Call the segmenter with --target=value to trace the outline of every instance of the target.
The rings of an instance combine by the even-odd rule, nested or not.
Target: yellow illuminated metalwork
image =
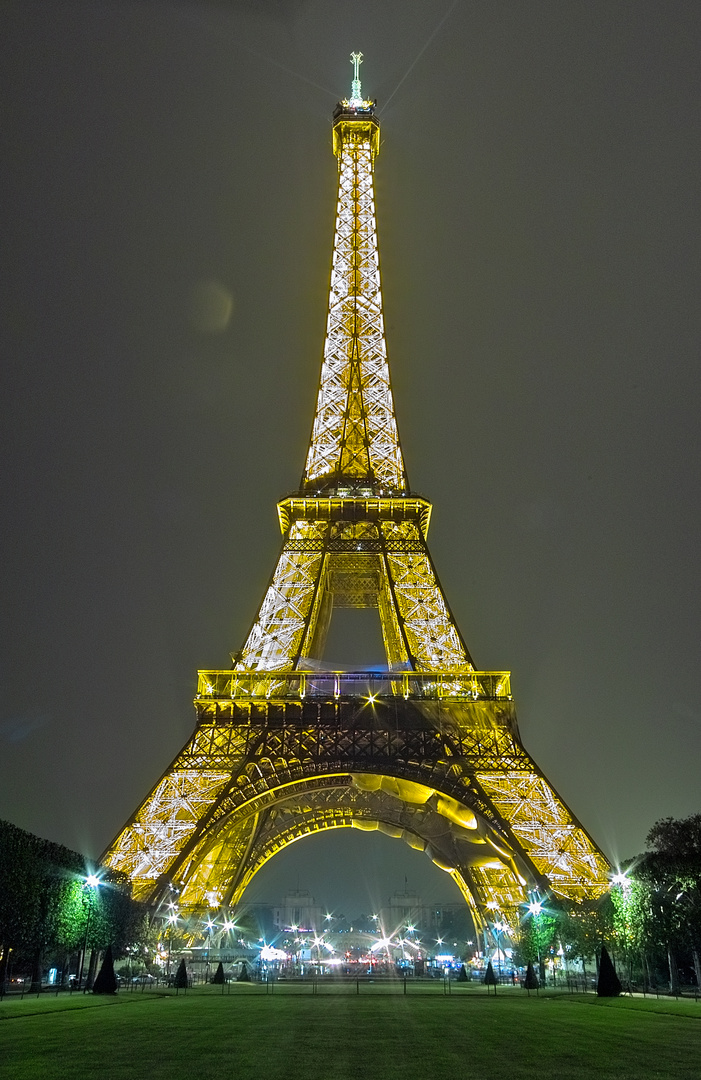
[[[334,126],[334,149],[339,161],[339,181],[326,336],[318,399],[302,486],[308,492],[334,487],[338,491],[363,485],[375,492],[405,493],[408,487],[395,418],[385,340],[373,184],[374,159],[379,149],[379,126],[371,104],[360,97],[360,80],[356,78],[350,101],[341,103]]]
[[[181,910],[203,910],[236,904],[256,871],[289,843],[326,829],[351,827],[384,832],[425,853],[456,882],[479,926],[517,924],[519,907],[533,887],[574,900],[600,895],[608,888],[608,862],[525,751],[519,735],[508,672],[476,671],[438,581],[426,542],[432,506],[409,490],[395,419],[384,333],[373,187],[374,160],[379,148],[379,125],[372,102],[362,98],[359,71],[362,54],[354,53],[352,96],[338,104],[333,129],[333,147],[339,163],[339,184],[327,327],[316,412],[300,490],[278,504],[283,547],[254,623],[230,670],[200,671],[196,698],[197,726],[191,739],[110,847],[104,861],[130,875],[136,896],[156,903],[176,886]],[[324,671],[322,661],[327,630],[335,607],[376,607],[387,653],[386,672]]]

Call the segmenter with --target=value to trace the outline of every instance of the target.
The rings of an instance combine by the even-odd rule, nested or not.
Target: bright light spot
[[[267,961],[282,960],[287,960],[287,954],[282,950],[266,945],[261,950],[260,954],[261,960]]]
[[[100,886],[100,880],[97,876],[93,874],[89,874],[86,878],[86,884],[93,888]]]
[[[498,902],[494,900],[491,900],[487,902],[486,906],[488,909],[493,910],[497,908],[498,906]]]
[[[628,879],[627,874],[619,871],[612,878],[612,885],[616,885],[622,888],[629,888],[631,883],[629,877]]]
[[[542,911],[542,903],[539,901],[535,901],[528,904],[528,910],[531,915],[539,915]]]
[[[225,921],[224,926],[225,931],[229,931],[233,929],[235,924],[234,923],[229,921]]]

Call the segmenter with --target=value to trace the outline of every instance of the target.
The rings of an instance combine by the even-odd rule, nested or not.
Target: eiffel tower
[[[485,929],[499,919],[516,928],[519,908],[533,890],[577,901],[601,895],[608,886],[609,863],[522,746],[507,672],[477,671],[439,583],[426,543],[432,505],[409,488],[395,417],[386,351],[372,175],[380,144],[375,102],[363,99],[358,68],[363,55],[355,52],[351,96],[336,105],[332,130],[339,180],[326,335],[315,417],[299,491],[277,504],[283,547],[253,625],[230,670],[199,671],[194,734],[110,846],[102,861],[128,874],[136,897],[157,904],[178,890],[180,911],[197,915],[237,904],[257,870],[287,845],[304,836],[343,827],[380,831],[426,853],[459,886],[478,928]],[[372,607],[378,611],[388,664],[383,671],[325,670],[322,661],[326,636],[335,608]]]

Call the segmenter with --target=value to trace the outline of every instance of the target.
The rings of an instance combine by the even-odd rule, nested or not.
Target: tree
[[[533,989],[538,990],[539,986],[539,981],[535,973],[532,962],[529,960],[523,987],[529,991]]]
[[[93,985],[93,994],[113,994],[117,992],[117,981],[114,968],[112,949],[111,945],[108,945],[103,960],[102,965]]]
[[[179,989],[180,988],[187,989],[188,985],[188,978],[185,960],[181,958],[174,980],[174,986]]]
[[[519,945],[519,959],[524,962],[538,962],[541,983],[545,985],[545,959],[551,949],[554,949],[559,939],[561,915],[561,906],[559,901],[551,897],[548,901],[547,909],[538,904],[531,906],[522,921]]]
[[[630,966],[634,957],[641,955],[644,980],[651,956],[668,965],[670,990],[679,991],[677,958],[690,959],[693,964],[697,985],[701,987],[701,815],[693,815],[685,819],[662,819],[653,825],[646,839],[647,851],[627,863],[625,873],[619,875],[612,891],[616,937],[623,946]]]
[[[675,965],[672,950],[676,947],[685,946],[691,950],[697,985],[701,988],[701,813],[682,819],[665,818],[655,823],[646,837],[646,845],[650,850],[635,867],[635,876],[653,886],[665,899],[667,908],[674,906],[674,915],[668,922],[671,982],[675,981],[672,969]]]
[[[621,993],[622,987],[614,968],[610,957],[605,945],[602,945],[599,966],[599,977],[597,987],[597,995],[601,997],[618,997]]]
[[[245,961],[242,962],[241,970],[237,978],[237,982],[251,982],[250,977],[248,972],[247,965]]]
[[[593,900],[583,900],[575,903],[563,904],[558,918],[558,932],[560,940],[573,956],[581,960],[586,975],[586,962],[595,956],[602,942],[612,936],[614,912],[610,894],[606,893],[600,898]]]
[[[220,961],[218,965],[214,975],[212,979],[212,983],[219,985],[225,983],[225,976],[222,962]]]
[[[0,984],[4,983],[9,954],[12,949],[32,969],[32,989],[41,990],[42,962],[44,951],[62,946],[65,927],[62,912],[64,903],[72,894],[72,883],[84,877],[86,871],[85,860],[77,853],[20,829],[8,822],[0,822]]]
[[[490,960],[485,974],[484,981],[488,988],[490,986],[494,986],[496,995],[497,978],[495,974],[491,960]]]
[[[65,970],[67,957],[87,944],[90,950],[103,949],[112,944],[114,954],[119,955],[142,938],[148,922],[148,909],[131,899],[131,885],[125,874],[103,868],[96,871],[101,883],[99,888],[87,887],[88,866],[81,854],[36,836],[7,822],[0,822],[0,987],[5,980],[8,957],[11,949],[27,971],[31,968],[33,989],[40,990],[45,956],[54,954]]]
[[[457,977],[457,982],[467,982],[468,978],[465,966],[466,965],[462,964],[459,970]]]

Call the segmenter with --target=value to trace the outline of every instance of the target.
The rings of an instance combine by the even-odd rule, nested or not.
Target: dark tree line
[[[627,863],[624,874],[620,875],[612,892],[615,930],[630,973],[639,971],[643,982],[654,985],[659,978],[668,978],[671,991],[678,991],[681,981],[693,982],[701,989],[701,813],[679,820],[668,818],[657,822],[648,833],[645,852]]]
[[[628,862],[613,881],[611,891],[598,900],[570,903],[551,896],[543,904],[542,911],[524,916],[516,958],[519,963],[540,964],[541,983],[548,958],[562,950],[565,956],[598,970],[603,946],[607,946],[623,984],[647,988],[667,986],[676,993],[683,982],[701,989],[701,814],[679,820],[669,818],[657,822],[648,833],[645,852]]]
[[[148,910],[131,899],[129,882],[125,875],[99,868],[100,887],[92,887],[85,882],[92,871],[81,854],[27,832],[7,822],[0,821],[0,990],[5,984],[10,972],[32,976],[33,988],[40,989],[43,968],[50,963],[61,971],[63,982],[67,981],[72,961],[76,964],[85,944],[94,961],[98,953],[111,945],[115,956],[119,956],[144,939],[148,931]]]
[[[567,960],[581,965],[585,975],[588,967],[592,975],[597,972],[603,943],[611,940],[614,930],[614,910],[611,897],[607,894],[596,900],[585,900],[579,903],[571,902],[552,896],[545,900],[541,911],[525,915],[522,921],[520,939],[515,958],[520,965],[531,964],[538,971],[540,983],[544,985],[546,962],[562,950]]]

